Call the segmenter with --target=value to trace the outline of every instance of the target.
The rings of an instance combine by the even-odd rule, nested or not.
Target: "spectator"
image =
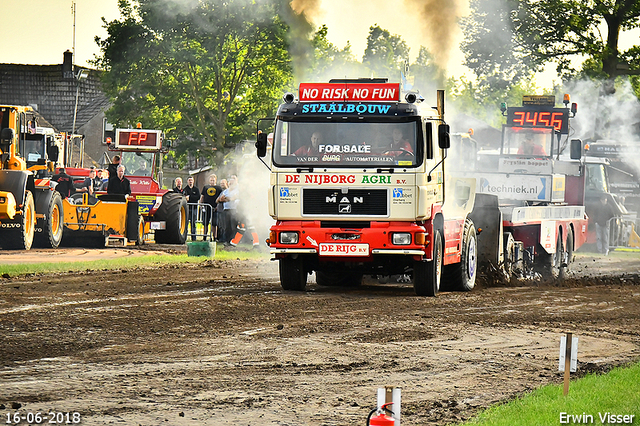
[[[191,240],[193,241],[197,239],[196,234],[196,223],[197,219],[198,207],[196,204],[200,201],[200,192],[198,188],[194,184],[194,178],[190,175],[187,180],[187,186],[183,189],[183,193],[187,198],[187,203],[189,203],[188,209],[189,211],[187,221],[190,222]]]
[[[229,187],[223,191],[221,195],[218,197],[217,201],[223,203],[224,230],[223,241],[225,245],[229,244],[235,233],[237,226],[237,206],[239,199],[239,194],[237,178],[234,174],[229,178],[228,183]]]
[[[108,176],[107,191],[109,191],[108,187],[110,186],[112,181],[114,181],[118,179],[117,174],[117,169],[121,162],[121,158],[119,155],[115,155],[112,159],[112,163],[108,166],[107,170],[108,172]]]
[[[205,236],[208,235],[209,225],[211,223],[211,231],[212,239],[218,240],[218,224],[217,199],[221,194],[223,190],[217,183],[217,177],[214,173],[209,176],[209,183],[203,187],[200,200],[200,202],[211,207],[205,207],[204,232]]]
[[[219,241],[223,241],[224,233],[225,233],[226,225],[224,215],[224,202],[218,202],[216,197],[216,202],[217,202],[216,206],[218,226],[218,237]],[[219,197],[224,190],[228,188],[228,183],[227,179],[222,179],[220,182],[221,191],[218,197]]]
[[[118,165],[116,171],[116,176],[112,179],[111,177],[108,185],[107,192],[109,194],[122,194],[127,195],[131,194],[130,182],[125,176],[124,178],[125,166],[123,165]]]
[[[68,197],[74,193],[72,178],[67,174],[65,168],[59,168],[58,174],[54,175],[52,178],[52,180],[57,182],[55,189],[60,193],[63,199]]]
[[[172,190],[175,194],[176,193],[184,194],[184,190],[182,186],[183,184],[182,179],[181,177],[177,177],[174,182],[174,186]]]
[[[599,197],[599,203],[596,203],[589,213],[589,215],[595,223],[596,233],[596,243],[598,252],[608,256],[609,248],[610,220],[617,215],[612,205],[608,203],[608,193],[601,193]]]
[[[86,193],[93,196],[95,191],[95,187],[96,173],[95,167],[91,166],[89,173],[89,177],[85,178],[85,179],[81,185],[77,190],[77,192]]]
[[[106,187],[107,183],[107,180],[106,180],[104,175],[106,174],[104,170],[102,169],[97,169],[96,172],[96,177],[94,187],[94,191],[104,191]]]

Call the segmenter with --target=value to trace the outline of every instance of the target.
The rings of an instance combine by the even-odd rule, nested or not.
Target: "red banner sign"
[[[301,83],[299,87],[299,101],[317,101],[321,102],[344,101],[392,102],[400,100],[400,87],[399,83]]]

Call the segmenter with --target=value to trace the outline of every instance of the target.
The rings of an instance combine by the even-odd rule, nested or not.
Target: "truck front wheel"
[[[35,206],[33,197],[31,191],[26,191],[23,204],[22,213],[16,215],[16,220],[10,224],[17,223],[16,228],[3,231],[0,235],[2,239],[2,247],[6,249],[17,250],[29,250],[33,244],[36,220],[35,215]]]
[[[281,285],[284,290],[301,291],[305,290],[307,279],[307,273],[304,266],[303,258],[300,256],[295,257],[287,256],[279,260],[279,270]]]
[[[465,291],[469,291],[474,288],[477,274],[477,238],[475,228],[473,224],[470,220],[466,220],[463,236],[461,251],[461,257],[460,262],[452,265],[445,266],[444,270],[445,274],[443,279],[455,290]]]
[[[440,287],[442,269],[443,257],[442,240],[440,231],[435,231],[434,235],[432,261],[426,261],[422,260],[414,262],[414,268],[413,273],[415,293],[419,296],[426,296],[433,297],[438,294]]]

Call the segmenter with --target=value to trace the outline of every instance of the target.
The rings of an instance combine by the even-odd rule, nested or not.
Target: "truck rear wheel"
[[[35,206],[33,196],[30,191],[26,191],[23,206],[22,214],[16,214],[16,221],[6,224],[19,224],[18,228],[8,229],[2,232],[2,245],[4,249],[19,250],[28,250],[32,247],[35,231]]]
[[[363,277],[363,273],[342,271],[316,271],[316,281],[318,285],[323,286],[346,287],[355,287],[361,285]]]
[[[290,256],[279,259],[279,270],[281,285],[284,290],[301,291],[305,290],[307,279],[307,273],[304,266],[304,262],[302,257],[298,256],[295,258]]]
[[[436,230],[434,234],[432,261],[426,261],[423,260],[414,262],[414,268],[413,272],[414,286],[415,293],[419,296],[426,296],[433,297],[438,294],[440,287],[442,269],[443,255],[442,240],[440,231]]]
[[[468,291],[474,288],[477,274],[477,239],[475,227],[471,221],[467,219],[464,227],[461,251],[461,257],[460,262],[452,265],[448,265],[444,267],[444,274],[443,281],[447,283],[453,290]]]
[[[541,253],[536,259],[536,269],[541,275],[544,280],[564,280],[567,266],[563,266],[563,249],[562,240],[560,234],[558,234],[556,245],[556,249],[554,254],[549,254],[542,248]]]
[[[63,233],[63,205],[61,196],[57,191],[53,191],[47,210],[45,213],[45,217],[42,221],[43,227],[42,232],[35,235],[35,243],[37,247],[56,248],[61,244]]]
[[[166,221],[166,230],[155,230],[155,241],[158,243],[173,244],[184,244],[187,236],[187,201],[181,194],[175,193],[168,193],[163,196],[162,203],[154,216],[157,221]]]

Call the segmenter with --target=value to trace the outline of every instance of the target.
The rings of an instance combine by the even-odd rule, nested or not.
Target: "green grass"
[[[500,426],[529,426],[571,424],[604,424],[600,421],[599,412],[603,415],[607,412],[616,415],[634,415],[632,425],[640,425],[640,363],[624,368],[616,368],[604,375],[589,375],[581,379],[571,382],[568,395],[563,397],[563,385],[549,385],[536,390],[508,403],[491,407],[463,425]],[[571,421],[567,423],[560,423],[560,413],[566,413],[570,415],[580,415],[584,413],[593,416],[593,422],[584,422]]]
[[[23,264],[0,264],[0,275],[18,276],[28,274],[90,270],[120,269],[141,266],[153,266],[184,263],[199,263],[211,259],[206,257],[188,256],[184,254],[146,254],[141,256],[131,256],[109,259],[69,262],[54,262]],[[253,251],[228,251],[218,246],[214,260],[258,259],[263,258],[268,259],[268,253]]]

